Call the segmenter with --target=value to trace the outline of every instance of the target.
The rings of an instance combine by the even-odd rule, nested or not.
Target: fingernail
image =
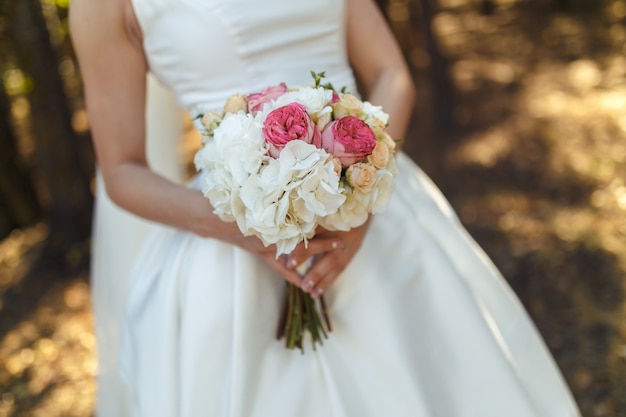
[[[340,241],[334,241],[332,244],[332,248],[335,249],[337,249],[343,246],[343,243]]]
[[[297,260],[294,258],[289,258],[287,261],[287,262],[286,266],[291,269],[297,266]]]
[[[318,288],[313,292],[311,296],[313,299],[317,299],[322,295],[323,291],[322,289]]]
[[[303,292],[304,291],[308,291],[313,288],[314,284],[313,281],[309,280],[305,281],[302,287]]]

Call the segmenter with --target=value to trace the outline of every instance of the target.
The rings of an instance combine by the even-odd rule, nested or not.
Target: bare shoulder
[[[372,38],[379,35],[377,31],[383,29],[381,30],[387,31],[388,30],[386,22],[382,14],[374,0],[347,0],[348,24],[353,30],[362,29],[363,34],[371,34]],[[372,26],[376,29],[377,30],[372,30]]]
[[[109,0],[105,1],[91,0],[72,0],[70,4],[69,13],[70,24],[72,32],[81,35],[86,31],[97,32],[101,29],[105,29],[112,30],[114,24],[118,23],[123,11],[124,0]]]
[[[83,44],[101,43],[103,36],[108,41],[115,43],[120,41],[133,43],[137,46],[141,46],[141,34],[130,0],[73,0],[70,4],[70,26],[74,41],[79,46]]]
[[[348,51],[351,62],[361,77],[367,79],[375,77],[379,74],[402,60],[400,52],[392,32],[379,8],[373,0],[347,0],[347,23]]]
[[[140,159],[143,154],[141,147],[144,134],[138,120],[143,120],[145,104],[145,88],[147,64],[141,44],[131,32],[128,19],[129,0],[72,0],[70,8],[70,30],[85,89],[86,102],[93,134],[100,162],[104,166],[132,155],[132,159]]]

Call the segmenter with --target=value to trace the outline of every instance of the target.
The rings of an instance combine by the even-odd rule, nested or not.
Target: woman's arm
[[[358,79],[362,85],[364,98],[376,105],[382,106],[384,111],[390,115],[390,122],[387,131],[395,139],[404,138],[411,118],[415,97],[415,89],[410,72],[400,49],[385,19],[374,2],[370,0],[347,0],[348,14],[347,30],[349,59]]]
[[[404,138],[412,113],[415,93],[411,75],[399,47],[384,18],[372,0],[347,0],[347,43],[350,62],[365,91],[362,92],[365,99],[376,105],[380,105],[390,116],[387,132],[394,138]],[[344,233],[325,233],[321,236],[336,236],[341,238],[343,243],[341,248],[330,251],[321,257],[305,278],[302,288],[316,296],[320,295],[334,282],[356,254],[365,236],[369,223]],[[295,264],[306,260],[306,254],[292,257]]]
[[[171,182],[148,169],[145,152],[145,112],[147,64],[142,48],[141,34],[128,0],[72,0],[70,15],[72,35],[84,82],[87,106],[97,158],[109,196],[119,206],[144,218],[196,233],[201,236],[216,238],[241,247],[260,256],[273,268],[290,281],[299,284],[301,280],[296,273],[286,268],[282,261],[275,261],[275,247],[265,248],[257,238],[243,236],[234,223],[225,223],[212,213],[213,208],[200,192]],[[326,239],[309,246],[314,251],[325,251],[332,247],[334,239]]]
[[[199,230],[200,222],[193,221],[192,217],[201,210],[200,205],[207,206],[207,201],[195,200],[193,194],[148,171],[145,153],[145,105],[147,65],[141,49],[140,39],[131,29],[127,2],[122,0],[108,0],[104,2],[89,0],[72,1],[70,12],[70,21],[73,39],[85,86],[86,101],[98,164],[102,172],[108,193],[116,204],[147,219],[189,230],[208,236],[211,230]],[[159,195],[158,200],[160,204],[151,204],[155,195]]]

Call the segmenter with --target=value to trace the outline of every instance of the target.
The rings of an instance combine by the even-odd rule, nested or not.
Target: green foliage
[[[313,77],[315,83],[314,86],[316,88],[320,87],[331,90],[337,92],[337,91],[334,87],[330,82],[323,84],[321,84],[322,79],[325,78],[326,75],[324,71],[319,73],[317,73],[311,70],[310,72],[312,77]],[[340,91],[342,93],[346,93],[347,87],[343,86]]]
[[[57,7],[63,9],[68,9],[70,4],[71,0],[43,0],[46,2],[44,3],[53,4]]]
[[[13,96],[27,94],[33,90],[34,86],[33,80],[18,68],[9,64],[4,68],[0,68],[0,72],[1,80],[4,85],[5,90],[9,96]]]

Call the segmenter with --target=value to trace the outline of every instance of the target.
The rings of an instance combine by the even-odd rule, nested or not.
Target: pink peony
[[[277,158],[281,151],[287,143],[293,140],[301,140],[319,147],[321,140],[321,136],[320,132],[307,113],[305,107],[301,104],[294,102],[271,111],[267,116],[264,122],[263,134],[269,146],[269,153],[273,158]]]
[[[262,109],[263,105],[268,102],[276,99],[281,96],[287,92],[287,87],[285,83],[281,83],[281,84],[274,86],[266,88],[263,92],[250,94],[248,98],[248,108],[251,113],[255,114]]]
[[[367,124],[354,116],[346,116],[334,121],[325,127],[321,134],[322,140],[321,147],[339,159],[343,167],[347,167],[362,160],[371,154],[376,144],[375,134]]]

